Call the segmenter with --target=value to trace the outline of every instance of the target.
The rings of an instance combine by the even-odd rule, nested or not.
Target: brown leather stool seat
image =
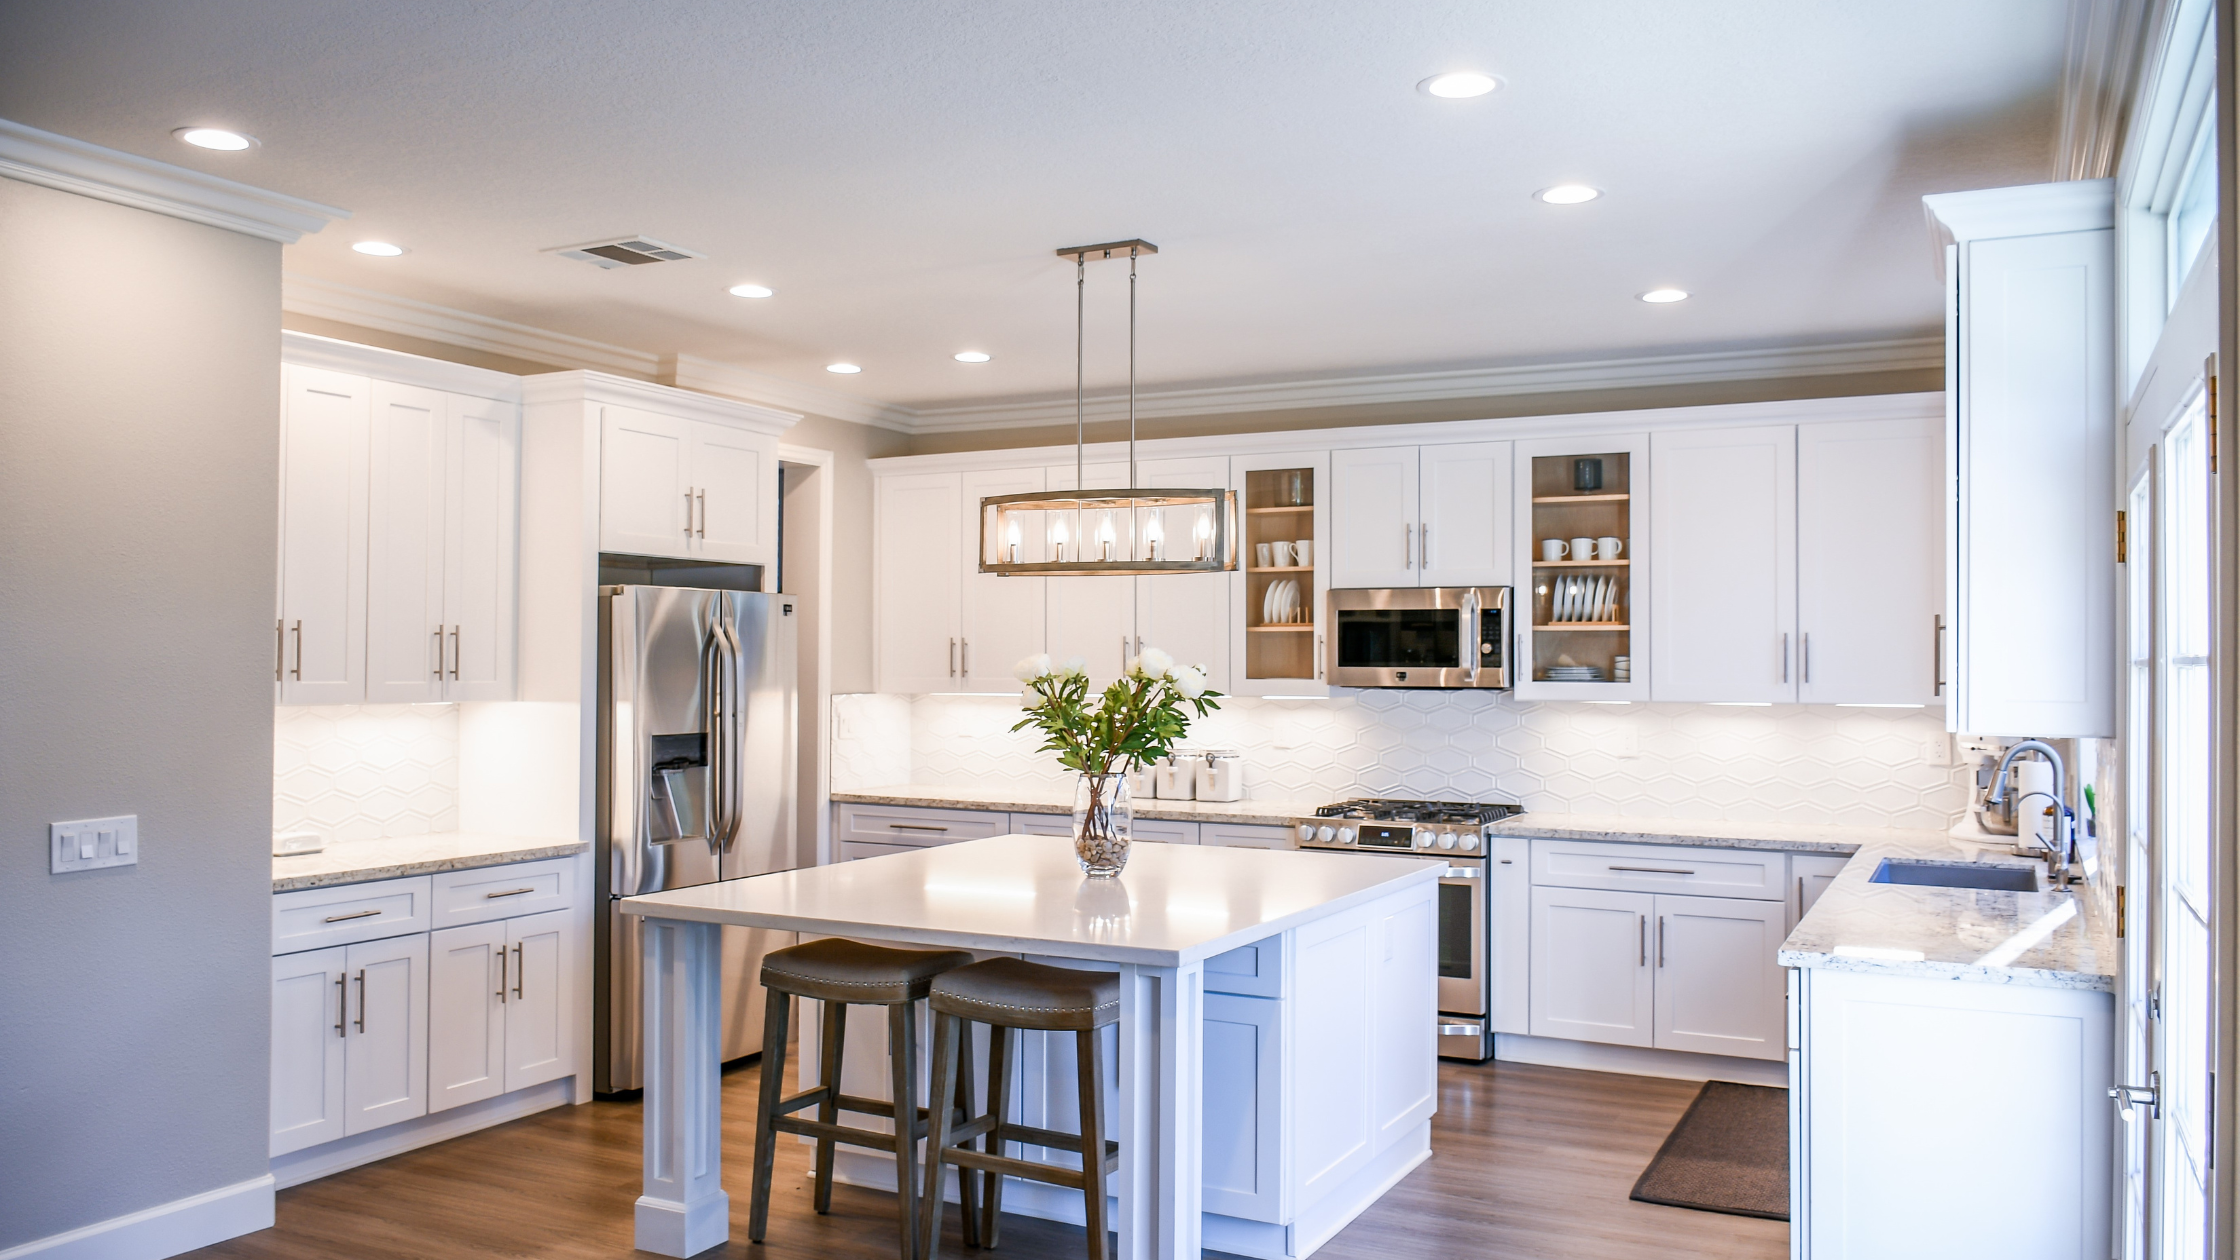
[[[939,1240],[944,1166],[957,1167],[967,1240],[992,1249],[998,1239],[1002,1178],[1011,1176],[1079,1190],[1083,1193],[1089,1260],[1105,1260],[1107,1177],[1117,1169],[1119,1144],[1105,1139],[1103,1027],[1119,1022],[1120,984],[1117,974],[1069,969],[1002,956],[945,972],[933,980],[929,1002],[934,1015],[935,1045],[930,1090],[935,1097],[957,1096],[966,1119],[956,1124],[949,1109],[931,1118],[925,1160],[920,1252],[922,1260],[934,1260]],[[1075,1035],[1081,1132],[1078,1136],[1008,1121],[1014,1059],[1013,1031],[1018,1029]],[[991,1025],[987,1087],[990,1112],[974,1117],[970,1108],[970,1020]],[[1078,1153],[1096,1152],[1077,1169],[1010,1157],[1005,1150],[1013,1142]],[[981,1215],[977,1230],[972,1219],[977,1196]],[[976,1173],[986,1184],[976,1196],[973,1186]],[[985,1151],[967,1145],[985,1136]]]
[[[814,1211],[829,1213],[835,1145],[840,1142],[894,1152],[897,1161],[900,1257],[912,1260],[919,1238],[916,1143],[928,1134],[933,1115],[916,1101],[917,1053],[915,1003],[926,999],[938,975],[971,963],[972,954],[959,950],[903,950],[829,937],[767,954],[759,979],[768,992],[748,1234],[751,1241],[762,1242],[766,1229],[778,1132],[792,1133],[816,1138]],[[839,1081],[849,1004],[887,1007],[892,1102],[842,1094]],[[792,1000],[795,995],[825,1004],[818,1085],[790,1097],[782,1097]],[[884,1133],[837,1124],[841,1110],[894,1119],[896,1132]],[[971,1110],[968,1092],[939,1110],[941,1119]],[[967,1199],[967,1242],[977,1242],[976,1200]],[[796,1118],[793,1113],[816,1106],[815,1120]],[[953,1098],[955,1087],[936,1097]]]

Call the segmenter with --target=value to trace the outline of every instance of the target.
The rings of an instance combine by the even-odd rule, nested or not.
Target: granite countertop
[[[483,833],[451,832],[334,843],[317,853],[273,857],[273,892],[280,892],[499,865],[582,853],[591,846],[585,841],[500,836]]]
[[[1069,813],[1072,807],[1072,795],[1021,789],[958,788],[939,785],[897,785],[852,792],[831,792],[830,799],[837,803],[1035,813]],[[1135,817],[1171,821],[1288,826],[1327,802],[1251,799],[1232,802],[1203,802],[1134,797],[1132,810]]]
[[[1852,854],[1873,843],[1894,841],[1911,845],[1942,844],[1946,838],[1942,831],[1805,824],[1679,820],[1610,815],[1584,815],[1529,812],[1493,825],[1493,833],[1580,841],[1685,845],[1702,847]]]

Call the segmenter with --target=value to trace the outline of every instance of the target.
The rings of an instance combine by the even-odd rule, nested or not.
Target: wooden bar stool
[[[917,1105],[914,1089],[917,1075],[915,1002],[926,998],[935,976],[971,963],[971,953],[957,950],[899,950],[831,937],[779,950],[767,955],[760,976],[768,994],[748,1236],[755,1243],[764,1239],[772,1184],[777,1134],[783,1132],[816,1137],[814,1211],[829,1213],[835,1144],[841,1142],[895,1153],[901,1257],[912,1258],[919,1239],[916,1142],[928,1132],[929,1108]],[[878,1005],[887,1007],[893,1102],[844,1095],[839,1088],[848,1005]],[[825,1003],[819,1086],[782,1098],[787,1049],[790,997],[819,999]],[[837,1124],[840,1110],[894,1119],[894,1134]],[[967,1200],[967,1240],[977,1243],[977,1225]],[[971,1108],[968,1088],[954,1103],[969,1117]],[[791,1113],[816,1106],[816,1120],[797,1119]],[[953,1108],[942,1106],[938,1120],[947,1123]],[[955,1087],[946,1087],[940,1098],[956,1096]]]
[[[961,1092],[966,1123],[954,1125],[949,1108],[933,1118],[927,1144],[920,1254],[923,1260],[935,1258],[940,1231],[943,1166],[957,1166],[968,1242],[973,1238],[971,1181],[976,1170],[987,1178],[977,1233],[982,1247],[996,1247],[1003,1176],[1014,1176],[1083,1192],[1089,1260],[1106,1260],[1106,1177],[1117,1169],[1119,1144],[1106,1139],[1101,1028],[1119,1021],[1120,986],[1117,974],[1066,969],[1004,956],[945,972],[933,980],[930,998],[936,1033],[930,1094],[947,1098],[970,1073],[970,1021],[991,1024],[986,1115],[971,1117],[969,1088]],[[1014,1030],[1075,1033],[1081,1134],[1074,1135],[1008,1121],[1014,1060]],[[1005,1151],[1010,1141],[1084,1154],[1080,1170],[1010,1157]],[[964,1144],[986,1135],[986,1151],[967,1149]]]

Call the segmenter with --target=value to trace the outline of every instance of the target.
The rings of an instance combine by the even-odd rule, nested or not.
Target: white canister
[[[2050,762],[2034,759],[2018,759],[2010,767],[2010,792],[2015,803],[2017,829],[2015,848],[2025,851],[2044,851],[2051,848],[2056,822],[2055,817],[2046,812],[2052,805],[2053,776]]]
[[[1156,786],[1156,774],[1153,767],[1148,765],[1134,765],[1126,772],[1132,799],[1155,799],[1157,795]]]
[[[1244,799],[1241,752],[1233,749],[1206,749],[1194,763],[1196,799],[1200,801],[1231,802]]]
[[[1154,763],[1157,799],[1166,800],[1195,800],[1195,775],[1193,769],[1198,757],[1193,753],[1166,758]]]

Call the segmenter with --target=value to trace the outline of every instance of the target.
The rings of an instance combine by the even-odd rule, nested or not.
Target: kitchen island
[[[721,1182],[717,940],[723,924],[1002,954],[1119,972],[1122,996],[1112,1130],[1121,1147],[1114,1220],[1125,1260],[1196,1258],[1204,1247],[1274,1258],[1307,1256],[1429,1155],[1429,1125],[1436,1103],[1437,860],[1141,845],[1118,881],[1085,880],[1063,838],[1005,836],[626,899],[623,912],[645,917],[646,1089],[643,1193],[636,1205],[636,1246],[661,1255],[688,1256],[729,1240],[729,1203]],[[1080,1212],[1021,1183],[1006,1208],[1078,1221]],[[1023,1072],[1023,1104],[1071,1089],[1070,1059],[1062,1081]],[[1218,1108],[1224,1121],[1209,1134],[1206,1117]]]

